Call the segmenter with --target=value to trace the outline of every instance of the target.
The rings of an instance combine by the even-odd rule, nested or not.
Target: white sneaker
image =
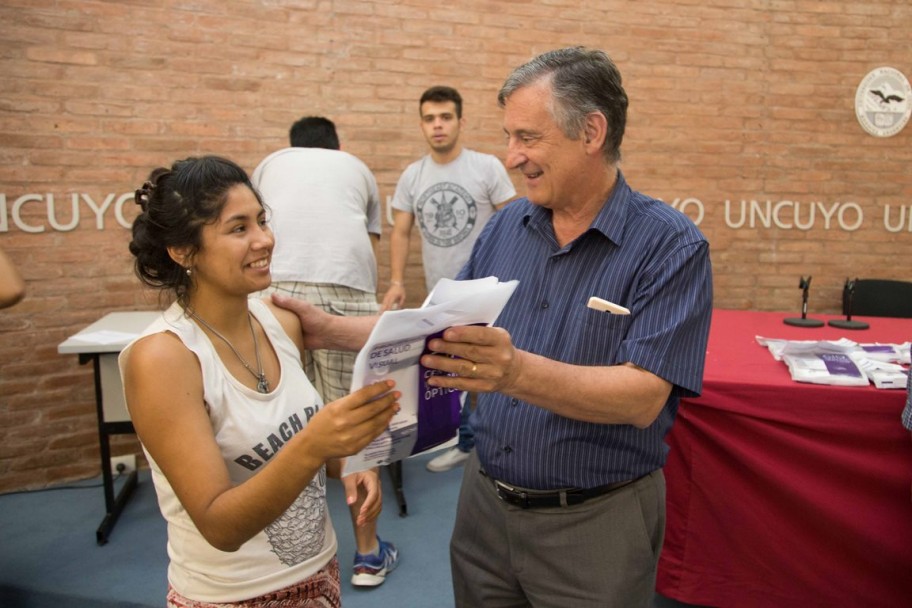
[[[457,447],[453,447],[430,461],[426,465],[427,470],[433,472],[443,472],[464,464],[470,456],[470,452],[463,452]]]

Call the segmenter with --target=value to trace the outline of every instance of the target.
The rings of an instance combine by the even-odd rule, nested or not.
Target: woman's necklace
[[[208,323],[200,317],[194,311],[189,311],[190,316],[197,320],[208,329],[216,336],[225,342],[243,365],[257,380],[256,390],[261,393],[268,393],[270,389],[268,380],[266,378],[261,361],[257,337],[253,325],[251,318],[251,314],[248,310],[248,321],[253,338],[257,367],[257,372],[253,369],[241,355],[231,342]]]

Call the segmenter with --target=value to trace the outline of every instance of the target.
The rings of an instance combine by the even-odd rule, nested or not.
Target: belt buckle
[[[495,479],[492,479],[494,482],[497,494],[503,501],[525,509],[529,507],[528,494],[523,491],[518,491],[513,487],[505,483]]]

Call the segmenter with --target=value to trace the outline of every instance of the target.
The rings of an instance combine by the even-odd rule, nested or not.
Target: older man
[[[528,194],[492,218],[458,279],[497,276],[501,281],[519,279],[519,287],[493,328],[453,327],[429,347],[441,356],[427,356],[424,365],[460,374],[457,378],[438,377],[436,384],[482,393],[471,421],[476,431],[477,458],[467,463],[451,545],[451,557],[457,606],[650,606],[664,530],[665,490],[662,470],[667,450],[662,440],[672,425],[680,397],[699,394],[711,312],[712,284],[707,241],[687,217],[659,201],[631,190],[618,167],[628,102],[618,69],[603,52],[571,47],[547,53],[514,70],[499,93],[508,143],[507,166],[522,173]],[[630,314],[616,314],[587,305],[593,296],[628,309]]]

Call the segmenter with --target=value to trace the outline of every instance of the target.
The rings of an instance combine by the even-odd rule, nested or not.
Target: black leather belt
[[[603,495],[633,483],[634,479],[586,489],[576,488],[548,491],[534,490],[513,486],[490,477],[484,471],[480,471],[482,475],[491,481],[499,498],[506,503],[525,509],[532,508],[548,508],[563,507],[581,504],[587,500]]]

